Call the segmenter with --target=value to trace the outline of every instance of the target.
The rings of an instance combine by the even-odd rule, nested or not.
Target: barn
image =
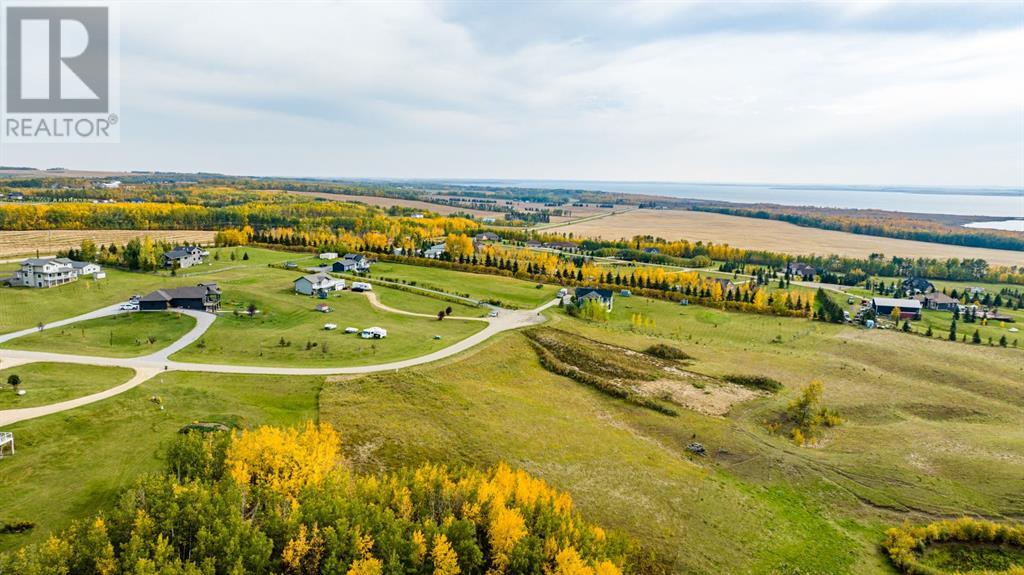
[[[900,319],[912,319],[916,320],[921,318],[921,313],[922,305],[920,301],[912,299],[889,298],[877,297],[871,299],[871,307],[877,316],[890,316],[895,308],[900,308]]]

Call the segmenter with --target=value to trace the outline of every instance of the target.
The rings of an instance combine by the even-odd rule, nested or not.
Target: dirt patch
[[[734,384],[715,380],[699,375],[699,380],[691,373],[691,378],[700,382],[694,386],[695,381],[680,381],[676,379],[667,379],[643,383],[639,386],[644,392],[667,400],[675,404],[706,415],[723,416],[728,414],[734,404],[769,395],[765,392],[759,392]]]
[[[737,403],[768,395],[769,393],[741,386],[688,370],[684,361],[665,359],[593,339],[551,328],[531,329],[527,334],[546,368],[630,402],[672,415],[676,413],[672,406],[677,406],[708,415],[723,416]]]

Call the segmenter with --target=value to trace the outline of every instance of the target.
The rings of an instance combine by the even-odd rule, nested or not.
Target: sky
[[[244,175],[371,178],[506,178],[645,181],[1024,186],[1024,2],[979,3],[553,2],[197,2],[140,0],[120,3],[120,144],[1,144],[0,164],[111,170],[205,171]]]

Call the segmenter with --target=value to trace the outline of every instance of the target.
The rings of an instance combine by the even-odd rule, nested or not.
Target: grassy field
[[[0,288],[0,333],[5,333],[75,316],[115,303],[126,301],[130,295],[138,293],[144,294],[159,287],[175,287],[194,284],[194,280],[182,277],[172,278],[146,273],[131,273],[108,269],[106,279],[100,280],[82,279],[62,286],[46,289],[18,288]]]
[[[134,373],[132,369],[125,368],[83,365],[73,365],[41,362],[27,364],[0,370],[0,410],[32,407],[54,403],[83,396],[116,386],[130,379]],[[17,396],[7,384],[8,376],[16,374],[23,380],[19,388],[26,391],[25,396]]]
[[[522,308],[532,308],[537,307],[553,299],[557,291],[555,286],[544,285],[541,289],[537,289],[538,284],[506,277],[452,271],[441,268],[424,267],[387,262],[379,262],[372,267],[369,275],[374,278],[380,278],[399,281],[404,280],[408,283],[416,282],[416,286],[439,290],[480,300],[497,300]]]
[[[297,273],[269,268],[264,274],[224,280],[220,283],[223,293],[222,308],[244,310],[251,302],[260,310],[256,316],[223,314],[199,341],[172,356],[173,360],[212,363],[287,366],[291,365],[318,366],[371,364],[418,356],[443,348],[484,328],[485,322],[432,319],[400,315],[373,308],[365,296],[350,291],[336,292],[326,301],[294,293],[292,282]],[[440,300],[379,287],[374,290],[387,300],[406,304],[415,299],[426,300],[416,304],[432,314],[448,305]],[[388,330],[388,338],[381,340],[365,340],[354,334],[344,334],[343,329],[350,326],[360,329],[377,325]],[[324,313],[315,311],[316,303],[327,302],[335,311]],[[322,326],[328,322],[338,324],[338,330],[325,331]],[[282,338],[291,345],[280,346]],[[318,344],[307,349],[307,342]]]
[[[19,455],[0,463],[0,519],[29,519],[41,526],[27,535],[0,536],[0,549],[11,549],[109,504],[137,473],[160,469],[157,453],[180,426],[194,420],[287,423],[318,417],[340,429],[349,461],[360,470],[375,471],[428,461],[479,466],[506,460],[568,491],[587,519],[636,537],[676,573],[870,574],[892,572],[878,545],[887,526],[967,513],[996,518],[1024,518],[1024,365],[1017,350],[958,344],[886,331],[723,311],[634,297],[618,299],[608,322],[583,322],[553,308],[546,313],[559,330],[640,352],[656,342],[677,346],[695,358],[685,369],[712,377],[736,374],[769,376],[785,385],[779,393],[738,404],[722,417],[680,408],[676,417],[634,405],[543,369],[523,334],[505,333],[461,355],[418,368],[358,378],[331,378],[317,395],[323,379],[167,373],[119,397],[69,412],[11,426],[18,436]],[[307,355],[301,335],[331,320],[342,326],[373,310],[361,295],[345,292],[328,301],[337,308],[331,315],[311,311],[318,300],[290,293],[294,271],[230,269],[214,274],[224,289],[226,307],[244,308],[251,300],[264,312],[253,319],[230,316],[220,319],[206,339],[208,348],[184,350],[193,361],[221,345],[220,355],[241,361],[285,361],[268,353]],[[824,403],[845,418],[811,447],[800,447],[766,427],[812,378],[825,382]],[[430,310],[447,304],[404,292],[375,288],[386,304]],[[457,322],[412,323],[403,346]],[[427,269],[441,285],[461,286],[463,274]],[[345,336],[331,332],[330,349],[358,363],[366,358],[340,349]],[[279,333],[297,334],[290,348],[274,352]],[[685,448],[693,440],[706,446],[708,457],[696,457]],[[246,356],[246,347],[264,341],[264,358]],[[390,339],[375,343],[381,357]],[[425,268],[393,268],[412,275]],[[148,399],[160,395],[165,412]],[[634,315],[650,320],[635,329]]]
[[[316,378],[167,373],[147,382],[117,397],[71,411],[13,425],[4,430],[14,432],[18,445],[17,454],[0,462],[0,521],[30,520],[38,526],[26,534],[0,535],[0,550],[9,550],[25,544],[44,540],[49,531],[67,526],[72,519],[88,515],[113,504],[121,490],[131,485],[139,474],[160,471],[163,465],[159,453],[182,426],[194,421],[215,421],[249,427],[261,424],[289,425],[316,418],[317,395],[322,379]],[[155,395],[161,399],[164,410],[149,399]]]
[[[182,231],[174,230],[40,230],[38,231],[0,231],[0,257],[11,257],[21,255],[51,255],[60,250],[79,247],[83,239],[91,239],[98,245],[122,245],[134,238],[148,236],[154,239],[171,242],[212,243],[215,231],[186,230]]]
[[[730,313],[635,298],[618,302],[609,323],[586,323],[555,313],[556,327],[638,350],[660,341],[675,344],[698,358],[688,369],[714,376],[736,373],[771,376],[787,386],[779,395],[742,404],[723,419],[684,410],[675,418],[645,410],[543,370],[520,334],[503,335],[466,358],[411,371],[329,383],[321,396],[321,418],[342,428],[352,460],[365,469],[391,468],[412,461],[432,460],[483,465],[506,459],[570,491],[588,517],[646,540],[681,573],[891,573],[877,546],[886,527],[908,519],[965,513],[1015,517],[1024,515],[1024,494],[1017,488],[1024,469],[1024,370],[1014,351],[967,346],[809,321]],[[825,435],[817,447],[800,449],[762,424],[782,411],[797,389],[815,377],[826,382],[825,403],[841,412],[846,423]],[[653,329],[634,331],[628,318],[635,312],[656,318]],[[702,441],[711,456],[697,459],[684,450],[690,440]]]
[[[641,209],[588,221],[550,228],[551,232],[572,233],[577,237],[598,237],[611,240],[642,235],[650,235],[672,240],[710,241],[742,248],[797,254],[839,255],[866,258],[874,252],[905,257],[947,258],[980,258],[997,265],[1019,265],[1023,258],[1021,252],[958,246],[870,236],[798,226],[784,222],[711,213],[677,210],[653,210]]]
[[[126,301],[132,294],[145,294],[157,288],[194,285],[201,281],[221,281],[258,275],[268,264],[304,257],[300,254],[246,247],[242,248],[213,248],[207,264],[184,270],[172,277],[168,271],[149,273],[125,272],[108,268],[106,280],[83,279],[62,286],[46,289],[16,288],[0,288],[0,334],[78,315],[110,304]],[[236,252],[236,259],[232,260],[229,255]],[[250,260],[241,259],[247,252]],[[220,259],[213,259],[219,253]]]
[[[113,357],[132,357],[146,355],[168,346],[193,328],[196,322],[191,316],[174,313],[125,313],[76,323],[31,334],[7,342],[1,346],[12,349]]]

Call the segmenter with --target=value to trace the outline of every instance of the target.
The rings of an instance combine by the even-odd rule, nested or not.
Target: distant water
[[[1004,230],[1024,232],[1024,220],[1002,220],[1000,221],[973,222],[964,225],[964,227],[973,228],[978,228]]]
[[[476,185],[550,189],[571,189],[665,196],[677,198],[703,199],[740,203],[771,203],[785,205],[864,209],[878,209],[903,212],[1024,218],[1024,189],[1014,188],[920,187],[772,185],[766,184],[713,184],[689,183],[577,181],[573,180],[448,180],[444,183],[456,185]]]

